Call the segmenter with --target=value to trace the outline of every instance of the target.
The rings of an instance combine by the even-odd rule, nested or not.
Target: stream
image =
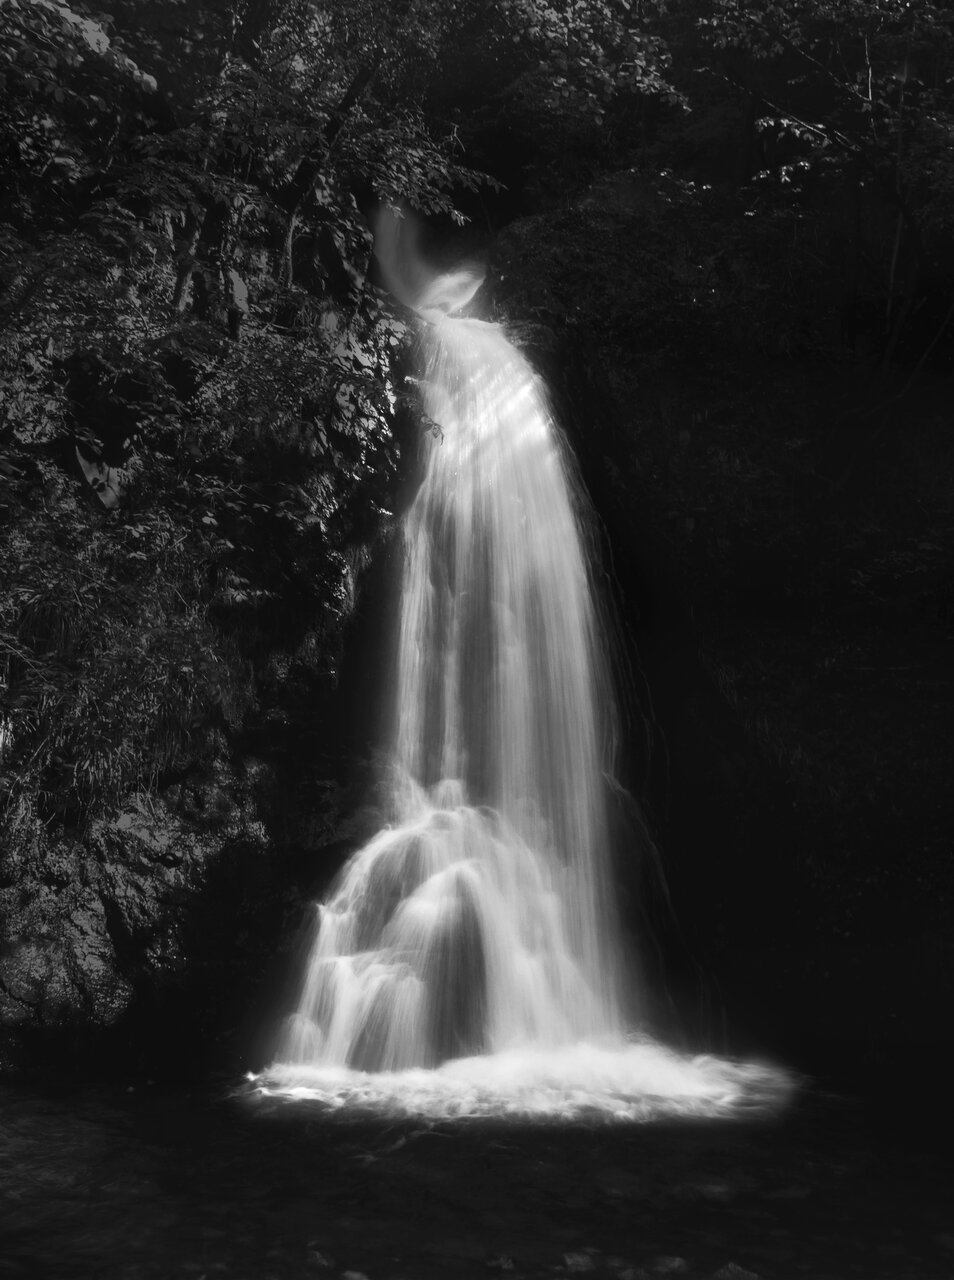
[[[8,1087],[0,1092],[1,1276],[70,1280],[318,1280],[441,1280],[445,1277],[548,1277],[577,1274],[633,1280],[672,1275],[691,1280],[850,1280],[940,1280],[954,1276],[954,1219],[950,1164],[940,1132],[856,1100],[804,1090],[779,1117],[750,1120],[671,1119],[643,1124],[524,1124],[514,1121],[413,1122],[344,1118],[303,1102],[230,1096],[226,1089],[187,1093],[154,1086],[110,1090],[60,1087],[42,1092]]]

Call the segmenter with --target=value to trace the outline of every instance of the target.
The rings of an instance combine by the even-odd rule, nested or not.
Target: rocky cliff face
[[[349,776],[361,771],[352,754],[356,736],[334,717],[348,714],[348,692],[300,704],[296,719],[273,709],[267,734],[257,734],[254,755],[245,743],[152,795],[139,794],[112,816],[95,818],[86,828],[69,832],[26,814],[9,827],[0,860],[0,1028],[0,1068],[35,1065],[40,1045],[69,1049],[78,1064],[117,1049],[122,1060],[133,1063],[183,1055],[246,1067],[274,1010],[256,994],[263,980],[277,991],[283,960],[293,950],[310,892],[321,888],[335,871],[343,843],[361,836],[363,783],[349,789]]]
[[[39,822],[22,827],[4,853],[0,866],[4,887],[0,892],[7,942],[0,964],[0,1017],[8,1028],[55,1028],[109,1025],[116,1022],[144,987],[180,982],[188,958],[187,923],[217,861],[228,859],[239,841],[267,857],[268,837],[250,802],[220,767],[219,776],[201,789],[211,814],[178,814],[168,797],[159,797],[108,820],[100,819],[72,840],[49,833]]]

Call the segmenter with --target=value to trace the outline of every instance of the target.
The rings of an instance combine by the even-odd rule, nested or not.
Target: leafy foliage
[[[886,318],[885,350],[892,355],[929,273],[951,266],[947,238],[954,158],[954,15],[947,5],[886,0],[829,3],[825,0],[780,0],[742,5],[717,0],[699,23],[722,62],[712,69],[753,99],[755,126],[766,141],[761,151],[775,163],[759,177],[775,177],[806,191],[823,186],[845,199],[845,183],[870,192],[893,213],[885,277],[877,284]]]
[[[405,336],[402,322],[384,308],[367,278],[371,239],[356,198],[412,205],[426,212],[454,213],[453,191],[478,184],[479,176],[455,164],[419,109],[392,104],[363,68],[380,50],[347,22],[324,40],[331,13],[303,6],[264,6],[270,24],[248,38],[249,58],[225,43],[216,59],[201,58],[189,109],[174,106],[99,20],[55,0],[3,0],[0,33],[6,74],[0,94],[0,144],[11,179],[0,196],[0,493],[0,714],[7,805],[28,794],[45,817],[76,824],[216,751],[256,707],[259,683],[274,653],[317,644],[321,664],[333,673],[340,626],[354,599],[351,547],[384,526],[396,461],[394,364]],[[163,54],[163,43],[140,31],[140,43]]]

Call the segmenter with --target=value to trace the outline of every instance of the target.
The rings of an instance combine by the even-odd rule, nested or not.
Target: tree
[[[901,0],[779,0],[738,5],[732,0],[716,0],[699,22],[722,61],[712,68],[753,101],[752,124],[780,158],[776,170],[784,182],[800,186],[819,180],[867,189],[894,214],[884,275],[877,287],[883,320],[885,360],[892,357],[919,298],[923,300],[930,276],[952,267],[946,250],[954,189],[954,99],[950,80],[954,56],[954,15],[949,6],[931,3],[913,5]],[[849,309],[863,308],[862,291],[869,289],[859,265],[850,286]],[[927,354],[939,340],[954,314],[951,308],[931,337]]]

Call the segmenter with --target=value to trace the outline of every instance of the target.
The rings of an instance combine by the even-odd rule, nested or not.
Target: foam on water
[[[391,1117],[419,1117],[432,1120],[500,1117],[521,1120],[640,1122],[675,1117],[719,1118],[758,1114],[776,1109],[789,1094],[790,1081],[778,1068],[708,1056],[685,1056],[652,1041],[608,1041],[597,1043],[578,1042],[553,1049],[525,1048],[449,1061],[434,1069],[409,1068],[400,1071],[369,1073],[341,1067],[306,1064],[277,1064],[265,1075],[252,1078],[254,1091],[263,1096],[312,1101],[331,1111],[355,1111]]]

